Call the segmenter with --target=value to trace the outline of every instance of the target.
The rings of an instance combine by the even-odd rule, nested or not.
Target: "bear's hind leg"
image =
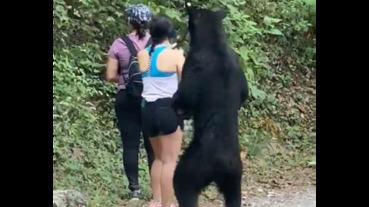
[[[173,183],[175,194],[180,207],[198,207],[198,198],[201,192],[205,186],[209,185],[211,181],[210,176],[209,169],[211,169],[208,165],[204,164],[202,160],[197,157],[197,153],[187,153],[187,155],[183,156],[179,162],[176,168],[174,176]]]
[[[198,189],[198,183],[195,182],[195,179],[191,179],[190,173],[195,169],[190,169],[190,167],[186,167],[182,161],[179,162],[174,175],[173,184],[174,189],[176,198],[180,207],[197,207],[198,205],[198,197],[200,192]]]
[[[218,174],[218,176],[215,181],[219,190],[223,195],[225,199],[225,206],[228,207],[241,207],[241,197],[242,192],[241,191],[242,169],[242,165],[240,162],[240,166],[233,168],[232,172],[226,172]]]

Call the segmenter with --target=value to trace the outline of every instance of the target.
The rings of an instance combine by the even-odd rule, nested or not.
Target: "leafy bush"
[[[116,86],[105,82],[102,78],[104,71],[107,49],[113,40],[125,33],[128,29],[122,13],[127,4],[142,3],[149,5],[156,14],[166,15],[172,19],[181,34],[186,28],[186,17],[183,11],[183,1],[177,0],[168,1],[160,0],[125,1],[109,0],[53,0],[53,37],[54,41],[53,52],[53,98],[53,117],[54,135],[53,140],[54,188],[72,188],[81,190],[89,194],[93,206],[111,206],[124,196],[127,183],[122,174],[122,153],[119,135],[115,125],[115,117],[112,106]],[[275,140],[284,146],[290,156],[294,156],[303,151],[308,158],[315,155],[315,56],[316,52],[315,41],[315,1],[311,0],[214,0],[206,2],[193,0],[193,4],[209,8],[217,6],[227,9],[228,15],[224,23],[231,45],[239,55],[249,82],[251,98],[247,107],[240,110],[240,141],[243,151],[247,151],[250,159],[267,154],[268,146]],[[141,182],[148,182],[149,178],[145,162],[141,160],[142,171],[140,173],[143,179]]]

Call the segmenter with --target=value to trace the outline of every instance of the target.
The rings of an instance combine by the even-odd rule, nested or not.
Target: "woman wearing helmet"
[[[132,200],[138,200],[140,196],[140,188],[138,180],[138,158],[140,141],[141,127],[141,99],[133,97],[128,95],[126,89],[126,83],[128,64],[131,55],[125,41],[130,41],[138,52],[143,49],[149,44],[150,36],[147,32],[148,25],[151,19],[151,11],[147,6],[140,4],[128,7],[125,11],[129,24],[131,28],[131,32],[124,38],[117,38],[112,44],[109,51],[109,56],[107,66],[106,77],[109,82],[117,83],[118,87],[118,90],[115,101],[115,110],[118,122],[117,124],[120,132],[123,145],[123,165],[129,184],[130,195]],[[148,164],[150,169],[154,158],[152,149],[147,136],[143,134],[145,148],[148,156]]]

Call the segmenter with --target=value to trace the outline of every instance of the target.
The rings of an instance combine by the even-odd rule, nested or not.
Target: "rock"
[[[86,207],[88,206],[88,202],[86,198],[85,198],[83,194],[75,190],[57,190],[53,191],[53,207]]]

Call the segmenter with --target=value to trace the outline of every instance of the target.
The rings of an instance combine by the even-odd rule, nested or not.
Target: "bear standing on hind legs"
[[[226,15],[224,11],[212,11],[203,9],[187,8],[189,18],[190,50],[183,68],[182,78],[177,92],[174,96],[174,108],[185,117],[192,116],[194,120],[194,134],[193,139],[178,163],[175,173],[173,182],[176,197],[179,203],[179,207],[198,207],[198,197],[202,190],[211,183],[215,182],[220,192],[224,195],[226,207],[241,207],[241,192],[242,164],[239,153],[238,130],[238,110],[248,97],[247,81],[238,61],[236,53],[228,46],[226,36],[221,24]]]

